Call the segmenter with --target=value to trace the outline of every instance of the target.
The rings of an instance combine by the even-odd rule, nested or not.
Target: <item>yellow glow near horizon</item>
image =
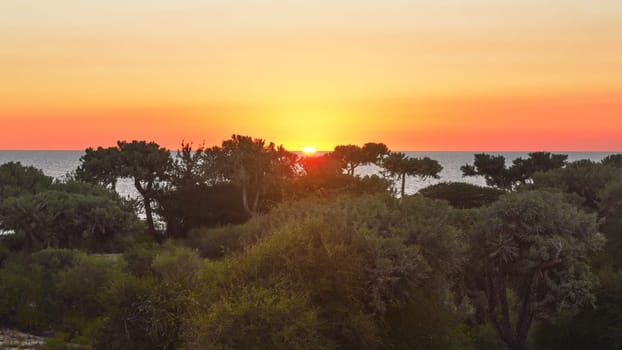
[[[225,0],[46,1],[2,0],[0,8],[0,149],[82,149],[89,146],[111,145],[120,139],[148,139],[170,148],[178,148],[182,140],[214,145],[234,134],[250,135],[280,144],[297,151],[310,144],[320,150],[331,150],[335,145],[383,142],[395,150],[622,150],[622,1],[602,0],[596,5],[579,0],[537,1],[483,0],[461,1],[450,0],[424,1],[396,0],[293,1]]]
[[[302,152],[306,155],[312,155],[316,153],[317,151],[315,147],[311,146],[305,146],[302,150]]]

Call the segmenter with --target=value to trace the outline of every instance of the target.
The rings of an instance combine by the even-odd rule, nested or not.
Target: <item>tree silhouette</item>
[[[386,145],[382,143],[377,143],[369,142],[362,147],[355,145],[339,145],[335,147],[333,152],[329,153],[331,157],[338,161],[342,168],[348,175],[353,176],[356,168],[362,165],[371,164],[375,164],[380,165],[381,161],[389,152],[389,151]]]
[[[605,240],[598,230],[598,222],[595,214],[587,214],[568,203],[562,194],[540,191],[528,191],[507,194],[503,196],[489,208],[484,209],[481,224],[474,230],[471,261],[467,265],[466,275],[471,277],[472,298],[480,307],[510,350],[524,350],[529,331],[534,320],[550,318],[558,309],[577,309],[592,302],[594,298],[591,290],[594,280],[586,260],[588,255],[601,249]]]
[[[524,184],[530,181],[533,175],[538,172],[543,172],[564,167],[568,156],[560,154],[554,154],[547,152],[533,152],[528,154],[528,159],[519,158],[515,159],[510,167],[506,167],[506,160],[504,156],[500,155],[491,155],[483,153],[475,154],[473,165],[467,164],[461,167],[464,176],[483,176],[489,186],[507,190],[511,190],[518,184]]]
[[[405,184],[406,176],[414,176],[421,179],[432,178],[439,178],[438,174],[442,171],[442,166],[435,160],[428,158],[430,157],[418,158],[412,158],[401,152],[391,152],[383,161],[382,165],[388,175],[400,181],[401,179],[401,197],[403,198],[405,194]]]
[[[77,180],[92,183],[100,184],[104,186],[110,186],[111,190],[116,190],[116,185],[120,175],[121,161],[119,148],[115,147],[109,147],[107,148],[99,147],[95,149],[89,147],[85,150],[85,154],[80,159],[81,165],[77,168],[75,176]]]
[[[172,165],[172,160],[169,151],[154,142],[138,141],[135,140],[131,142],[121,141],[118,142],[120,161],[119,175],[122,177],[128,177],[133,179],[135,187],[143,199],[144,208],[149,232],[157,239],[153,216],[152,202],[158,190],[159,183],[167,180],[168,172]]]
[[[205,164],[208,173],[215,183],[228,181],[240,187],[242,204],[246,212],[252,216],[257,213],[262,195],[266,194],[268,189],[280,186],[285,179],[293,177],[296,171],[297,161],[297,156],[285,150],[282,146],[276,147],[274,143],[267,143],[262,139],[254,139],[250,136],[234,135],[230,139],[223,141],[221,146],[214,146],[206,151]]]

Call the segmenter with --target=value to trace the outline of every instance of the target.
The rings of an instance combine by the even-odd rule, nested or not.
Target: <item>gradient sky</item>
[[[419,0],[209,0],[100,0],[1,0],[0,5],[0,149],[82,149],[88,146],[109,145],[120,139],[147,139],[175,149],[182,140],[215,144],[237,132],[281,143],[293,151],[308,145],[330,150],[335,144],[381,141],[398,150],[622,150],[622,0],[583,1]]]

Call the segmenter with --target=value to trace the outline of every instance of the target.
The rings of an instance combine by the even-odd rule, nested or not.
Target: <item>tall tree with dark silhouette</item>
[[[128,142],[119,140],[118,145],[120,157],[120,175],[123,177],[128,177],[133,179],[136,189],[142,197],[149,232],[158,240],[160,240],[156,233],[153,216],[152,202],[157,193],[160,183],[167,180],[168,172],[172,165],[172,159],[170,153],[167,149],[160,147],[156,142],[136,141]]]
[[[53,178],[47,176],[39,169],[29,166],[25,166],[18,162],[11,162],[0,165],[0,202],[10,197],[28,193],[35,193],[49,188],[53,182]]]
[[[132,178],[137,191],[142,197],[148,229],[150,234],[157,238],[153,216],[153,209],[152,204],[161,183],[168,179],[168,173],[172,166],[172,160],[169,151],[161,147],[156,142],[136,141],[119,141],[116,147],[104,148],[100,147],[96,150],[89,148],[81,158],[81,163],[76,172],[76,178],[81,181],[108,186],[114,189],[119,178]]]
[[[434,178],[439,178],[439,174],[443,168],[437,161],[428,157],[420,158],[412,158],[401,152],[391,152],[383,161],[382,165],[388,175],[400,181],[401,179],[401,197],[403,198],[405,194],[405,181],[407,176],[414,176],[421,179]]]
[[[102,185],[106,187],[110,186],[113,191],[116,190],[116,186],[120,173],[121,164],[120,163],[120,150],[116,147],[112,147],[104,148],[99,146],[96,150],[90,147],[85,150],[85,154],[80,159],[81,165],[77,168],[75,176],[77,180],[90,183],[94,183]]]
[[[568,156],[561,154],[553,154],[549,152],[533,152],[528,154],[528,159],[519,158],[515,159],[509,169],[506,165],[506,160],[504,156],[500,155],[491,155],[483,153],[475,154],[473,164],[467,164],[461,167],[464,176],[483,176],[489,186],[507,190],[512,190],[517,184],[524,184],[530,181],[533,175],[538,172],[543,172],[564,167]]]
[[[510,350],[524,350],[532,323],[537,320],[549,319],[562,309],[576,310],[595,301],[592,289],[595,280],[586,258],[603,247],[605,240],[598,230],[598,221],[595,214],[587,214],[568,202],[568,198],[561,194],[542,191],[525,191],[506,194],[488,208],[483,209],[480,223],[474,228],[471,238],[472,255],[466,267],[467,284],[471,292],[471,298],[495,328],[499,336]]]
[[[382,143],[377,143],[369,142],[362,147],[355,145],[339,145],[335,147],[333,152],[330,153],[330,156],[341,164],[342,169],[346,171],[346,174],[353,176],[356,168],[362,165],[373,164],[379,165],[382,160],[389,152],[389,151],[386,145]]]
[[[207,150],[205,164],[208,173],[214,183],[226,181],[234,184],[241,189],[242,204],[246,212],[252,216],[257,213],[262,196],[266,194],[269,189],[275,189],[275,186],[280,186],[284,180],[293,177],[296,171],[298,157],[287,151],[281,146],[277,147],[274,143],[267,143],[262,139],[254,139],[250,136],[234,135],[230,139],[223,141],[221,146],[215,146]]]

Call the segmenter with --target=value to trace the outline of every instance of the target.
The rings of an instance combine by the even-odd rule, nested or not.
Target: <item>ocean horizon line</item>
[[[543,149],[521,150],[404,150],[396,149],[390,151],[395,152],[406,152],[429,153],[521,153],[540,152],[563,153],[622,153],[622,150],[551,150]],[[82,149],[0,149],[0,152],[84,152],[86,148]],[[331,152],[334,150],[316,150],[317,153],[324,153]],[[288,150],[292,152],[301,153],[304,151],[302,150]],[[182,149],[174,149],[166,148],[170,151],[176,152]]]

